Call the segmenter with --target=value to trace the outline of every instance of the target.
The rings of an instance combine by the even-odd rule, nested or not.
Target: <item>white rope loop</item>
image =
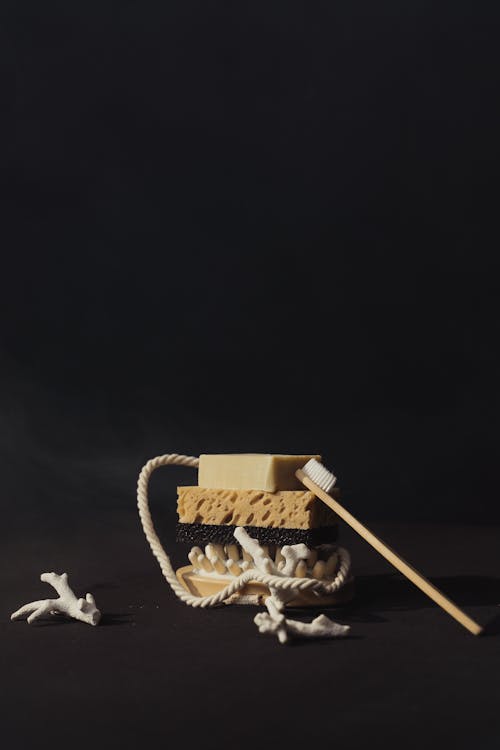
[[[206,608],[219,605],[242,589],[252,580],[277,589],[300,591],[310,591],[319,595],[327,595],[338,591],[345,583],[349,576],[351,564],[349,553],[343,548],[338,548],[339,566],[335,579],[329,583],[317,579],[288,577],[265,574],[253,569],[246,571],[232,581],[224,588],[215,594],[208,596],[195,596],[189,593],[178,580],[169,558],[156,534],[149,507],[148,488],[151,475],[159,466],[176,465],[196,468],[199,463],[199,458],[176,454],[164,454],[148,461],[141,470],[137,486],[137,502],[139,514],[145,536],[165,578],[178,598],[189,606]]]

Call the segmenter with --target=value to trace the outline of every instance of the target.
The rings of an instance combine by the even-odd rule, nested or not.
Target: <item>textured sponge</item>
[[[211,489],[195,486],[177,487],[178,494],[177,509],[180,523],[212,524],[224,525],[298,529],[307,530],[325,526],[334,526],[337,522],[337,515],[311,492],[302,490],[270,492],[254,490],[233,490]]]

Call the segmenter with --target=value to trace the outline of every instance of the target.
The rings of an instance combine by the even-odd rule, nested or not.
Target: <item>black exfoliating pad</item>
[[[308,529],[281,528],[248,526],[244,527],[249,535],[263,545],[276,545],[280,546],[304,543],[309,547],[332,543],[337,539],[338,529],[337,525]],[[237,543],[234,536],[235,525],[214,525],[194,523],[178,523],[176,529],[176,541],[190,543],[194,545],[204,545],[210,543],[228,544]]]

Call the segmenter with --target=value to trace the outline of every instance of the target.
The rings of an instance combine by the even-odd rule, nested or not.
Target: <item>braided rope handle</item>
[[[350,555],[344,548],[338,548],[339,560],[339,568],[335,579],[329,583],[312,578],[297,578],[265,574],[255,569],[247,570],[214,595],[205,596],[195,596],[189,593],[178,580],[170,560],[161,543],[155,530],[149,507],[148,488],[151,475],[159,466],[178,465],[196,468],[199,462],[198,458],[173,453],[161,455],[150,460],[144,465],[139,475],[137,487],[137,505],[143,530],[150,547],[160,566],[163,575],[178,598],[189,606],[204,608],[218,606],[242,589],[251,581],[259,582],[269,587],[300,592],[311,591],[324,595],[334,593],[344,585],[350,574]]]

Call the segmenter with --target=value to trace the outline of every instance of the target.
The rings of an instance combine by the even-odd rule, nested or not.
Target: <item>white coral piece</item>
[[[43,617],[59,613],[94,626],[100,622],[101,612],[97,608],[92,594],[87,593],[85,599],[77,598],[69,586],[67,572],[61,575],[51,572],[49,573],[42,573],[40,577],[41,581],[51,584],[59,595],[59,598],[34,601],[23,606],[11,615],[11,621],[28,616],[26,621],[30,624]]]
[[[309,623],[288,619],[283,613],[286,603],[295,597],[296,589],[292,586],[287,590],[269,586],[270,594],[264,602],[269,613],[260,613],[255,616],[254,621],[260,632],[276,635],[281,643],[285,643],[289,640],[289,636],[318,638],[346,636],[350,630],[350,626],[336,623],[322,613]],[[306,545],[302,544],[284,546],[281,553],[285,559],[285,565],[280,571],[265,553],[256,539],[251,538],[243,527],[237,527],[234,532],[235,537],[242,547],[251,555],[258,570],[268,574],[286,578],[290,577],[299,560],[307,558],[309,551]]]
[[[285,560],[284,567],[280,568],[280,572],[283,576],[292,577],[297,567],[298,562],[301,560],[307,560],[310,552],[308,547],[304,543],[299,544],[282,546],[281,553]]]
[[[260,613],[255,616],[254,621],[261,633],[276,634],[281,643],[286,643],[289,639],[289,635],[297,637],[326,638],[334,638],[346,636],[350,632],[350,627],[346,625],[342,625],[333,621],[324,614],[319,615],[309,623],[302,622],[285,618],[277,609],[275,613]],[[271,609],[268,605],[268,611]],[[267,603],[271,597],[265,602]]]

